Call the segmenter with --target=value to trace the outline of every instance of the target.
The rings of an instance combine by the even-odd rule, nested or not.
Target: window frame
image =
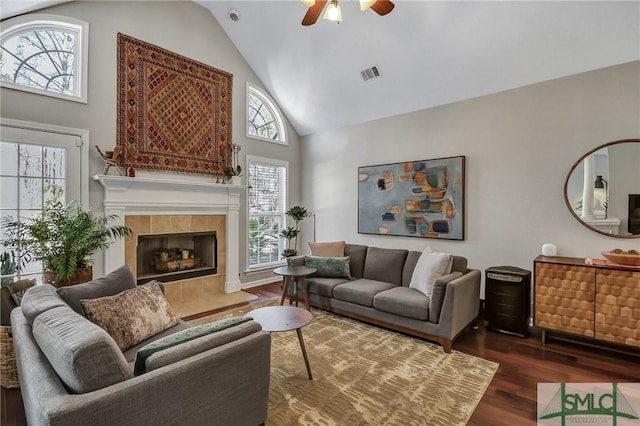
[[[249,186],[250,178],[249,174],[251,163],[263,164],[278,167],[283,167],[285,175],[285,183],[284,194],[281,194],[280,200],[282,205],[282,211],[279,215],[285,227],[287,226],[287,217],[286,212],[289,199],[289,162],[285,160],[280,160],[271,158],[248,155],[246,157],[247,183]],[[286,259],[282,258],[281,254],[285,247],[285,239],[279,238],[278,254],[279,254],[278,260],[268,263],[263,263],[255,265],[251,265],[250,258],[250,238],[249,225],[252,215],[250,208],[250,200],[249,193],[247,193],[246,201],[247,211],[247,218],[246,227],[247,231],[246,240],[246,272],[254,272],[262,270],[266,270],[286,264]]]
[[[74,76],[77,86],[77,95],[70,95],[0,80],[0,87],[12,89],[86,104],[88,100],[88,54],[89,24],[85,21],[63,16],[44,14],[33,14],[15,17],[3,22],[4,31],[0,32],[0,44],[4,43],[5,40],[25,32],[41,29],[75,30],[80,41],[76,40],[76,52],[74,52]]]
[[[247,80],[246,91],[246,118],[245,123],[246,137],[263,141],[284,145],[288,145],[287,127],[284,118],[284,116],[275,102],[266,92],[265,90],[252,83]],[[250,128],[249,123],[250,112],[249,101],[249,97],[252,93],[263,101],[269,108],[277,123],[282,139],[283,140],[265,138],[256,135],[250,134],[249,129]]]
[[[88,162],[89,131],[84,130],[4,118],[0,118],[0,129],[2,134],[0,138],[3,142],[40,146],[47,146],[66,149],[65,174],[65,204],[76,200],[84,209],[88,209],[89,180]],[[40,274],[35,272],[21,273],[16,272],[15,276],[19,279]],[[18,212],[21,210],[18,205]]]

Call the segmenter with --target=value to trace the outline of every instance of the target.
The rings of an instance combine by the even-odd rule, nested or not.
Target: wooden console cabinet
[[[534,325],[542,329],[543,343],[546,331],[555,331],[640,348],[640,269],[631,267],[615,266],[604,262],[592,265],[585,264],[585,259],[579,258],[538,256],[534,261],[534,292],[535,296]]]

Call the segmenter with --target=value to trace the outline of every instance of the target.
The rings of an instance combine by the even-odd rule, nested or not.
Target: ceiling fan
[[[328,2],[330,4],[327,7],[323,18],[339,22],[342,21],[342,15],[338,0],[300,0],[309,8],[302,21],[302,26],[308,26],[314,24],[322,13],[322,12]],[[382,16],[387,14],[392,11],[395,5],[389,0],[360,0],[360,9],[364,11],[370,8],[380,15]]]

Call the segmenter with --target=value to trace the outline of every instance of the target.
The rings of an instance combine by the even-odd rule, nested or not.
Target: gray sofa
[[[436,342],[443,346],[445,352],[450,353],[453,342],[474,320],[479,315],[481,274],[479,270],[467,269],[467,258],[454,255],[451,273],[437,279],[431,299],[415,289],[409,287],[414,268],[422,252],[399,249],[389,249],[350,244],[345,244],[344,255],[349,257],[351,280],[340,278],[320,278],[312,276],[305,279],[311,306]],[[305,256],[297,256],[289,259],[289,265],[305,265]]]
[[[188,323],[182,321],[158,334],[122,352],[106,332],[72,309],[50,285],[39,285],[26,291],[21,307],[12,310],[11,321],[19,379],[27,420],[30,425],[240,425],[255,426],[266,422],[268,405],[271,339],[269,333],[263,331],[258,323],[249,321],[158,352],[146,360],[162,360],[154,369],[138,376],[133,376],[133,364],[138,350],[152,341],[190,327]]]

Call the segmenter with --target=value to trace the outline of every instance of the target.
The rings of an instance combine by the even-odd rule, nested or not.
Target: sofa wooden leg
[[[442,339],[440,343],[443,346],[444,352],[448,354],[451,353],[453,342],[452,340],[446,339]]]

